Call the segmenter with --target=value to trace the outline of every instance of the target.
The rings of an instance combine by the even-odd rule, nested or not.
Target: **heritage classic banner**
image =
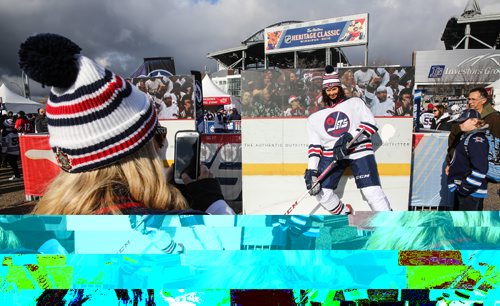
[[[289,25],[273,27],[265,29],[265,50],[266,54],[304,50],[353,45],[359,45],[366,44],[368,40],[368,14],[355,15],[314,21]]]

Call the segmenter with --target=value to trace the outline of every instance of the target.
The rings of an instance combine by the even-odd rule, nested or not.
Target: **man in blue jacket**
[[[460,128],[463,133],[455,149],[449,168],[448,179],[448,186],[455,210],[483,210],[483,199],[487,196],[487,185],[486,174],[488,171],[488,156],[489,146],[488,141],[485,135],[485,131],[488,126],[481,118],[481,114],[477,111],[473,109],[467,109],[456,120],[459,124]]]

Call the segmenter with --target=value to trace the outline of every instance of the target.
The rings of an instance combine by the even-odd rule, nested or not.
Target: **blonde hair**
[[[498,212],[455,211],[451,212],[436,211],[422,212],[408,212],[377,213],[370,222],[370,226],[375,228],[364,248],[372,250],[422,250],[426,249],[449,250],[456,249],[458,245],[490,244],[497,245],[500,241],[500,217]]]
[[[150,141],[138,151],[114,164],[98,169],[81,173],[71,173],[61,172],[49,186],[44,196],[34,209],[33,214],[95,214],[98,210],[112,207],[118,196],[125,196],[147,208],[167,210],[180,210],[188,208],[186,201],[178,190],[167,183],[162,162],[156,152],[153,141]],[[113,214],[121,214],[120,210],[109,210]]]
[[[18,238],[13,231],[3,229],[3,227],[0,227],[0,250],[8,250],[17,249],[22,247],[20,243]]]

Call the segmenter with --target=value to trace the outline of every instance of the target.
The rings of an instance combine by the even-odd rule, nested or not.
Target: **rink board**
[[[306,128],[306,118],[260,118],[243,120],[242,125],[243,198],[244,213],[249,214],[283,214],[293,202],[305,192],[303,173],[307,166],[307,154],[308,140]],[[378,117],[377,121],[381,143],[376,150],[376,158],[382,186],[388,197],[394,210],[408,210],[408,204],[411,167],[412,117]],[[370,209],[356,187],[352,177],[346,175],[341,182],[339,188],[343,188],[342,200],[353,205],[354,209],[358,211],[366,211]],[[293,213],[325,213],[323,209],[317,206],[315,199],[308,197]]]

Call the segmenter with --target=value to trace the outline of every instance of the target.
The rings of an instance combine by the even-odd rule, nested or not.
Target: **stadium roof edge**
[[[457,17],[457,23],[461,24],[464,23],[482,22],[487,21],[495,21],[500,20],[500,13],[496,13],[498,14],[478,15],[476,15],[472,17],[461,17],[463,16]]]
[[[231,52],[237,52],[247,50],[249,46],[251,46],[259,43],[250,43],[252,44],[243,45],[235,47],[222,50],[218,51],[211,52],[207,53],[207,57],[211,57],[220,55],[225,54]]]

